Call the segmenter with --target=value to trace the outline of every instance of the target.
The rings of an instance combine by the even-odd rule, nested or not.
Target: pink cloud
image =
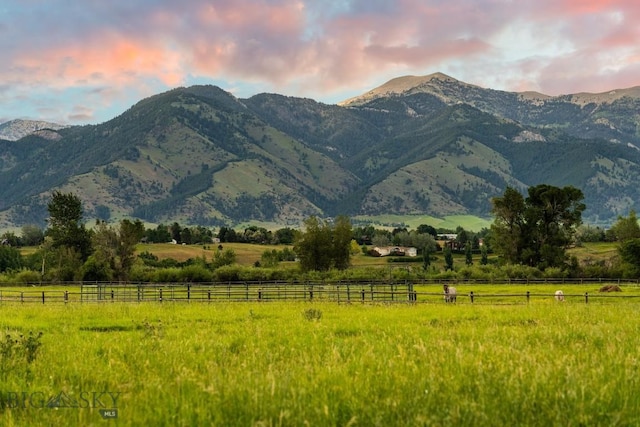
[[[590,91],[640,84],[637,72],[640,53],[640,2],[628,0],[541,0],[534,2],[491,0],[398,0],[394,2],[365,0],[314,2],[299,0],[190,0],[183,2],[142,0],[135,2],[86,2],[82,8],[69,8],[64,1],[53,0],[45,5],[9,0],[17,12],[15,21],[0,22],[0,44],[5,56],[0,71],[2,82],[21,89],[15,93],[28,93],[28,88],[109,88],[109,101],[125,97],[117,92],[147,93],[157,89],[151,80],[168,87],[186,84],[194,77],[238,83],[249,81],[267,91],[275,89],[286,94],[317,97],[348,90],[367,89],[397,75],[418,74],[443,71],[475,84],[498,84],[505,90],[539,90],[554,94],[573,90]],[[521,40],[531,44],[519,46]]]

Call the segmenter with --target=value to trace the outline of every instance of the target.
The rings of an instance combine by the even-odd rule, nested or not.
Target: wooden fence
[[[444,303],[442,287],[437,283],[428,284],[411,282],[398,283],[388,282],[345,282],[331,283],[306,281],[302,282],[238,282],[197,284],[157,283],[148,284],[86,283],[51,286],[32,287],[27,290],[8,287],[0,287],[0,302],[39,303],[43,304],[52,303],[165,302],[204,302],[243,301],[264,302],[285,300],[296,301],[323,301],[341,303]],[[554,293],[544,293],[518,292],[503,294],[490,292],[490,286],[476,284],[482,292],[474,291],[458,294],[456,303],[470,304],[526,304],[534,300],[554,300]],[[619,298],[640,298],[640,292],[608,293],[584,293],[564,294],[565,302],[581,302],[604,301]],[[638,287],[633,283],[627,283],[632,287]],[[617,281],[606,282],[616,284]],[[475,283],[467,282],[467,286]]]

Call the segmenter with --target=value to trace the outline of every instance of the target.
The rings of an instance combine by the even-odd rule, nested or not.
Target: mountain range
[[[101,124],[65,127],[49,123],[8,134],[0,127],[0,227],[44,223],[52,190],[71,192],[82,198],[86,219],[139,218],[150,223],[173,222],[210,226],[233,225],[250,221],[292,226],[311,215],[330,217],[340,214],[370,216],[386,214],[444,216],[458,213],[489,217],[492,197],[502,195],[507,185],[525,192],[527,187],[540,184],[580,187],[586,197],[585,223],[608,224],[636,207],[640,199],[640,87],[613,90],[606,93],[550,96],[534,92],[515,93],[478,87],[439,73],[423,76],[398,77],[364,94],[335,105],[276,94],[260,94],[243,100],[215,86],[196,86],[175,89],[144,99],[113,119]]]

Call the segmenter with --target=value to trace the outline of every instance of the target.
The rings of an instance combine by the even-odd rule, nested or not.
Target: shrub
[[[564,278],[568,277],[568,272],[558,267],[550,267],[546,269],[545,269],[543,273],[543,277],[548,278]]]
[[[13,275],[13,279],[16,283],[27,284],[39,283],[41,280],[41,274],[38,272],[30,270],[22,270]]]
[[[136,264],[132,268],[129,274],[130,281],[135,282],[151,282],[155,277],[155,270],[152,268],[144,265],[140,265]]]
[[[192,282],[211,282],[213,279],[213,273],[204,266],[200,265],[192,264],[194,265],[189,265],[180,269],[181,277],[181,281]]]
[[[114,273],[108,262],[99,259],[92,254],[83,265],[82,268],[82,281],[110,281],[113,279]]]
[[[29,375],[29,366],[36,358],[38,351],[42,344],[41,342],[42,332],[35,335],[30,331],[27,336],[23,335],[19,335],[16,339],[11,334],[7,334],[3,339],[0,339],[0,363],[2,367],[0,376],[4,378],[11,372],[26,368],[25,371]]]
[[[162,283],[167,282],[179,282],[182,278],[181,269],[176,267],[169,268],[164,268],[156,270],[153,275],[154,277],[154,281]]]
[[[322,317],[322,311],[318,309],[311,308],[303,311],[303,316],[306,320],[311,321],[315,321],[313,320],[319,321]]]
[[[448,271],[440,272],[434,276],[435,279],[442,280],[455,280],[458,278],[458,274],[454,271],[450,270]]]
[[[216,269],[213,273],[214,280],[219,281],[236,281],[240,280],[242,267],[235,265],[226,265]]]
[[[517,265],[509,264],[502,267],[506,274],[508,278],[515,279],[526,279],[539,278],[542,276],[542,272],[537,268],[524,265]]]

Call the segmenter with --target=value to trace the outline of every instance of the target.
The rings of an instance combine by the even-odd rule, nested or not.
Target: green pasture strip
[[[41,345],[32,363],[4,359],[0,385],[0,415],[3,426],[98,425],[138,426],[249,425],[350,425],[354,426],[457,425],[490,426],[523,425],[640,425],[638,337],[640,330],[640,304],[543,304],[490,306],[477,304],[352,304],[277,302],[236,304],[0,304],[0,336],[42,332]],[[111,410],[118,420],[103,420],[104,410]]]

